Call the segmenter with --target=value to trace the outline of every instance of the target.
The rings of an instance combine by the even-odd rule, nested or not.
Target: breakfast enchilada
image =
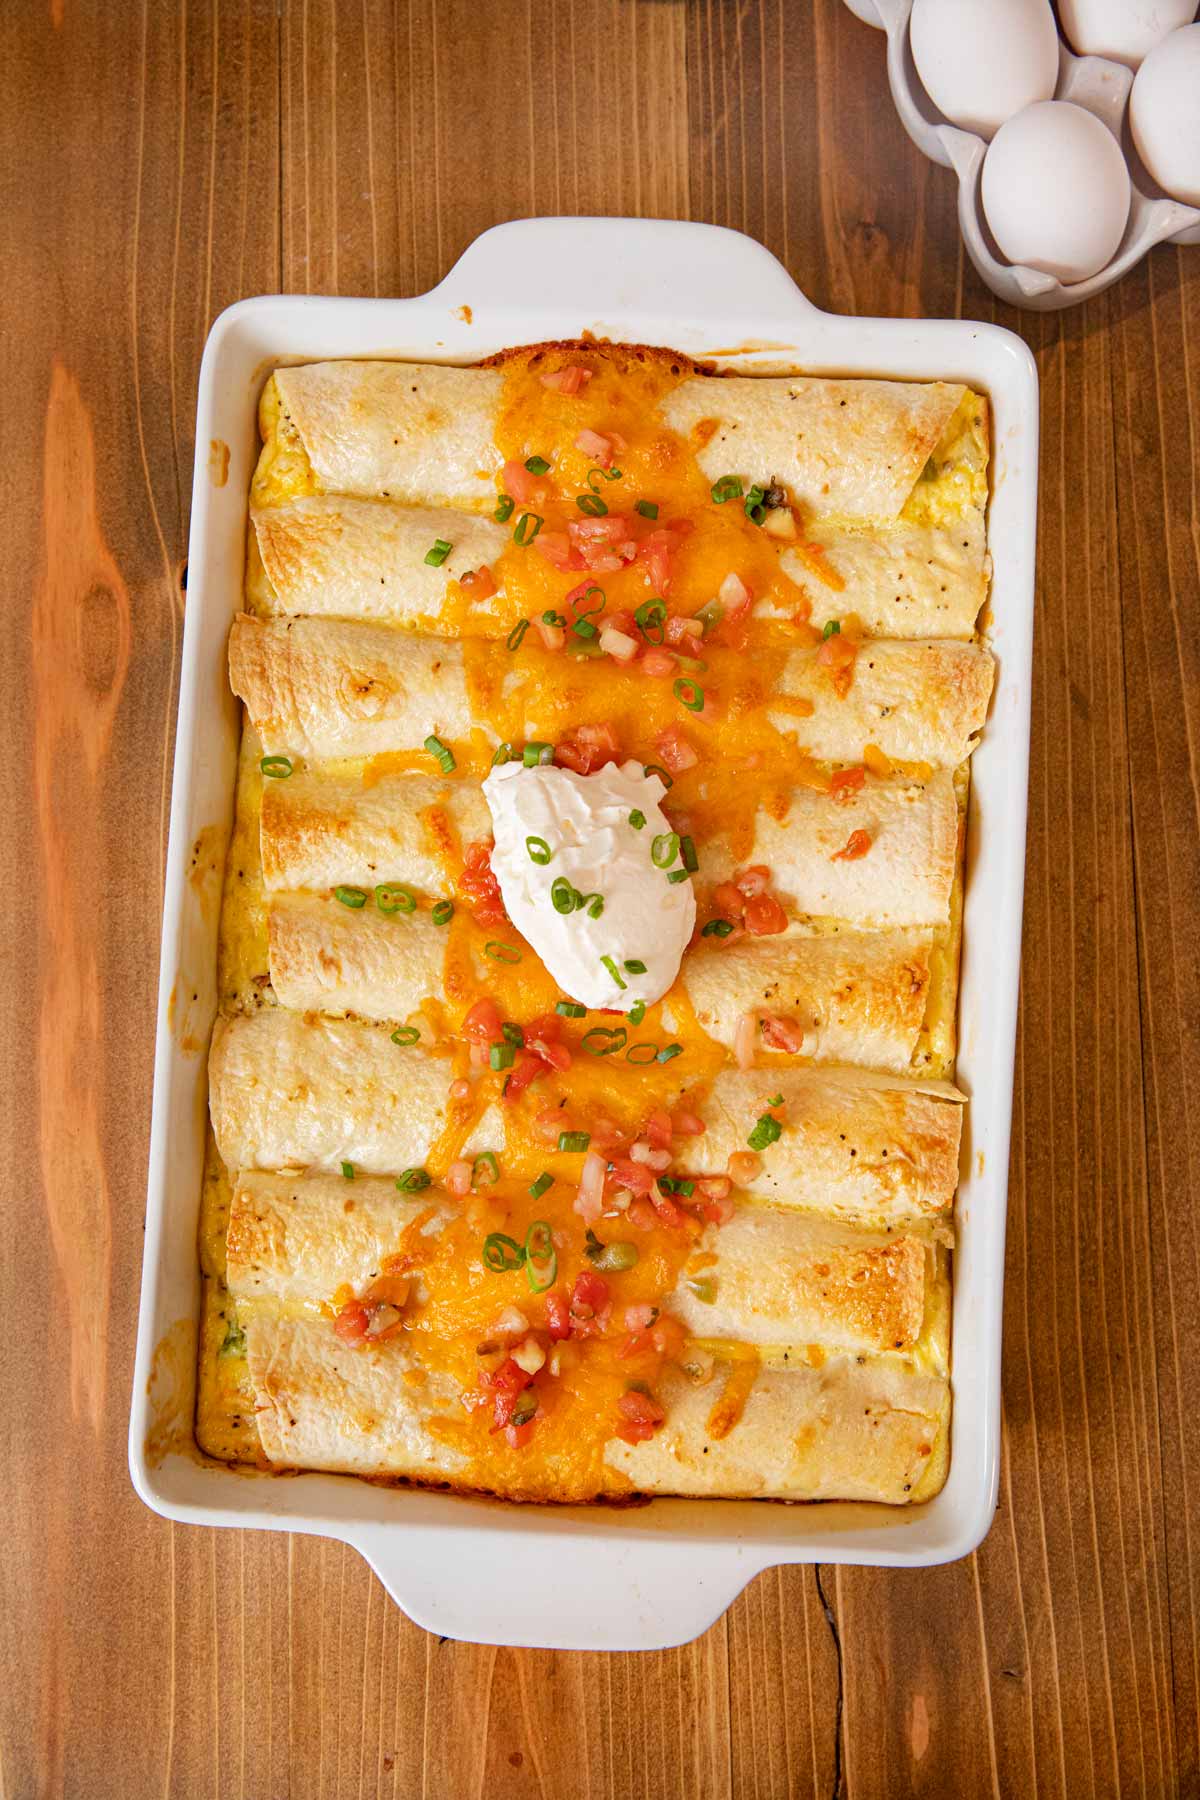
[[[213,1455],[558,1500],[673,1493],[908,1502],[937,1492],[949,1458],[949,1269],[963,1102],[952,1084],[965,767],[985,723],[993,665],[975,630],[986,589],[986,403],[957,384],[710,377],[669,354],[589,343],[519,352],[481,370],[354,362],[277,370],[263,394],[244,604],[230,636],[230,679],[247,712],[222,918],[219,1016],[210,1061],[212,1131],[200,1236],[206,1295],[197,1432]]]

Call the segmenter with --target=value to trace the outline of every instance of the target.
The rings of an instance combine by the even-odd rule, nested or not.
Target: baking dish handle
[[[492,227],[472,242],[428,300],[451,310],[513,306],[525,314],[585,308],[590,314],[618,322],[625,311],[652,312],[677,321],[683,294],[689,323],[722,325],[752,309],[756,318],[777,315],[795,325],[797,311],[818,312],[799,290],[776,257],[751,237],[728,228],[683,221],[618,218],[561,217],[518,220]]]
[[[657,1650],[690,1642],[716,1621],[768,1559],[756,1559],[752,1545],[703,1543],[658,1532],[629,1539],[615,1555],[611,1537],[595,1545],[585,1524],[575,1527],[561,1514],[549,1533],[543,1508],[507,1509],[504,1527],[397,1529],[394,1525],[358,1526],[351,1537],[393,1599],[416,1623],[437,1636],[488,1644],[571,1650]]]

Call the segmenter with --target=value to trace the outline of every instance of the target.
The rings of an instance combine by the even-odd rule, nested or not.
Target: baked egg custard
[[[963,1101],[953,1084],[963,835],[969,759],[985,724],[994,664],[976,629],[987,592],[987,401],[959,384],[712,375],[668,351],[591,342],[523,348],[478,368],[348,361],[277,369],[262,393],[243,609],[229,634],[230,680],[246,711],[223,901],[200,1248],[205,1288],[196,1435],[209,1455],[271,1468],[334,1470],[543,1502],[678,1494],[913,1503],[939,1491],[950,1450],[950,1271]]]

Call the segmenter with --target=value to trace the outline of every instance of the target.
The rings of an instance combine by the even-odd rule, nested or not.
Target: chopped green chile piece
[[[582,1004],[567,1000],[563,1000],[556,1003],[556,1013],[563,1017],[578,1018],[585,1017],[588,1009]]]
[[[524,1264],[525,1254],[523,1247],[510,1237],[498,1232],[489,1234],[484,1240],[483,1251],[484,1266],[492,1273],[514,1272]]]
[[[585,1245],[585,1253],[596,1270],[606,1273],[624,1272],[637,1265],[639,1254],[636,1244],[626,1241],[614,1241],[604,1244],[589,1228]]]
[[[762,1114],[748,1136],[747,1143],[754,1151],[762,1151],[782,1136],[782,1127],[779,1121],[769,1114]]]
[[[582,1153],[588,1150],[590,1142],[590,1133],[575,1131],[570,1132],[564,1131],[559,1135],[557,1148],[560,1152],[571,1153]]]
[[[397,1028],[391,1035],[391,1041],[401,1047],[410,1047],[420,1041],[420,1032],[418,1028],[405,1025]]]
[[[353,910],[362,909],[366,904],[368,896],[365,890],[356,887],[344,886],[339,886],[334,889],[334,897],[343,905]]]
[[[377,909],[386,916],[398,913],[411,914],[416,910],[416,899],[411,890],[401,884],[393,883],[384,883],[376,886],[374,893]]]
[[[446,540],[436,539],[433,545],[425,555],[424,562],[428,565],[436,567],[442,566],[451,552],[452,544]]]
[[[475,1188],[494,1185],[499,1181],[500,1175],[497,1157],[493,1152],[488,1151],[477,1154],[472,1166],[472,1184]],[[486,1181],[481,1177],[486,1176]]]
[[[710,937],[723,938],[731,935],[735,927],[729,920],[721,918],[709,921],[702,929],[701,937]]]
[[[273,779],[285,779],[291,776],[293,772],[293,764],[287,756],[264,756],[260,761],[260,769],[263,775]]]
[[[454,906],[451,901],[443,899],[433,905],[431,916],[433,924],[440,927],[448,924],[454,915]]]
[[[425,1169],[420,1167],[416,1167],[403,1170],[395,1185],[400,1191],[409,1192],[423,1191],[431,1185],[431,1177]]]

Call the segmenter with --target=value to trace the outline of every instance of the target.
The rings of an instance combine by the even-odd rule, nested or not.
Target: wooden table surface
[[[963,258],[952,178],[908,144],[886,95],[882,41],[835,0],[344,0],[8,0],[0,17],[0,357],[5,762],[2,1119],[6,1174],[0,1390],[8,1518],[0,1539],[0,1795],[431,1798],[636,1797],[1196,1795],[1200,1790],[1200,1053],[1198,750],[1200,739],[1200,250],[1160,249],[1111,293],[1062,315],[1017,315],[997,306]],[[433,1639],[401,1617],[356,1554],[334,1543],[171,1527],[131,1493],[124,1447],[141,1257],[157,959],[199,357],[211,318],[231,300],[265,291],[405,295],[428,289],[481,229],[511,217],[562,211],[715,220],[761,238],[818,305],[841,312],[1000,318],[1035,350],[1043,385],[1040,555],[1026,925],[1007,1270],[1003,1479],[998,1520],[978,1555],[937,1571],[793,1568],[760,1576],[703,1639],[673,1653],[617,1656],[501,1651]]]

